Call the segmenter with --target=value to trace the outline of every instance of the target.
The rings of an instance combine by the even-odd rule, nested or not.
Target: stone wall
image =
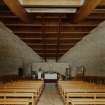
[[[31,70],[31,64],[37,62],[42,62],[42,58],[37,54],[29,47],[23,42],[20,38],[13,34],[13,32],[6,27],[5,26],[4,24],[0,23],[0,75],[16,74],[18,73],[18,68],[22,67],[24,70],[25,75],[29,75]]]
[[[99,76],[105,76],[105,22],[102,22],[99,26],[94,29],[85,37],[72,48],[63,56],[59,59],[59,62],[66,62],[70,64],[72,69],[72,71],[74,74],[75,75],[78,71],[78,69],[77,68],[82,65],[85,66],[86,70],[86,71],[85,75],[89,75],[94,76],[92,75]]]

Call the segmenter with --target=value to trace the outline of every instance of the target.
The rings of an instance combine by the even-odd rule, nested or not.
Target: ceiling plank
[[[90,12],[91,14],[93,10],[99,5],[102,0],[86,0],[84,4],[77,12],[74,17],[74,22],[78,22],[83,20],[90,15]]]
[[[13,13],[17,16],[23,21],[25,22],[29,22],[30,20],[28,15],[25,10],[21,5],[18,0],[3,0],[4,2]]]
[[[105,0],[102,0],[99,5],[100,6],[105,6]]]
[[[11,27],[41,27],[43,25],[37,24],[23,24],[19,23],[21,24],[15,24],[17,23],[11,24],[10,23],[8,24],[7,22],[6,26]],[[97,26],[97,24],[71,24],[65,25],[65,24],[62,26],[67,27],[92,27],[93,28]],[[47,24],[47,25],[44,26],[47,27],[57,27],[57,25],[56,24],[52,24],[52,25]],[[100,13],[100,12],[99,11],[99,13]],[[104,13],[105,13],[105,12],[104,11]]]
[[[50,7],[80,7],[82,5],[81,0],[20,0],[22,1],[22,5],[26,7],[47,7],[45,6]]]

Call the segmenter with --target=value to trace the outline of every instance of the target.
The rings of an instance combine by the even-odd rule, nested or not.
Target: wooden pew
[[[10,87],[12,88],[2,88],[1,87],[0,92],[11,93],[33,93],[36,101],[38,100],[39,96],[39,92],[35,89],[31,89],[19,88],[14,88]]]
[[[28,89],[33,89],[33,88],[37,90],[39,93],[40,95],[44,87],[44,82],[42,81],[24,81],[26,82],[22,81],[18,81],[16,82],[11,83],[4,85],[3,89],[4,88],[11,88],[11,87],[16,89],[20,88],[23,89],[21,88]]]
[[[97,85],[93,83],[91,83],[80,81],[59,81],[58,84],[58,88],[60,92],[60,94],[61,94],[66,105],[71,104],[75,105],[78,104],[97,104],[95,103],[100,104],[105,104],[105,86],[103,85]]]
[[[105,93],[69,93],[67,95],[65,103],[66,105],[69,105],[71,103],[72,105],[74,105],[78,103],[80,104],[81,103],[81,104],[88,104],[88,103],[93,104],[93,103],[95,104],[97,101],[99,105],[99,101],[101,104],[103,103],[103,104],[105,104]],[[87,102],[89,102],[87,103]],[[102,103],[101,103],[102,102]],[[103,102],[104,102],[104,103]]]
[[[30,105],[28,104],[30,103],[25,100],[15,99],[17,100],[9,99],[0,99],[0,105]]]
[[[31,105],[35,105],[35,98],[33,93],[0,93],[0,99],[9,99],[14,100],[27,101],[27,102],[33,104]]]
[[[105,105],[105,99],[93,99],[95,100],[91,99],[92,100],[87,99],[85,100],[78,100],[80,101],[76,100],[72,100],[71,103],[73,105]]]
[[[15,82],[11,83],[10,83],[0,86],[0,88],[7,89],[35,89],[35,93],[36,92],[39,94],[41,93],[44,87],[42,86],[44,85],[43,82],[37,81],[40,83],[37,83],[33,81],[32,80],[33,83],[30,82],[32,81],[27,82],[29,81],[24,81],[26,82],[23,81],[21,82],[17,82],[13,83]],[[40,93],[38,93],[38,92],[39,92]]]
[[[23,81],[13,81],[9,83],[1,84],[0,87],[0,97],[4,99],[4,98],[7,99],[12,99],[10,100],[18,99],[22,101],[29,101],[27,102],[32,103],[32,105],[36,105],[34,104],[38,101],[39,97],[40,96],[42,91],[44,87],[44,82],[42,81],[27,81],[21,80]]]

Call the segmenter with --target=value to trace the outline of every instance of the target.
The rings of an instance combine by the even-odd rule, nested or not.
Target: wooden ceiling
[[[62,7],[60,6],[65,7],[80,7],[80,6],[83,2],[85,0],[19,0],[23,6],[33,7],[37,7],[35,6],[40,7],[47,7],[45,6],[49,7],[47,6],[54,7]]]
[[[15,5],[14,6],[7,2],[11,1],[13,3],[12,1],[14,1],[16,0],[0,0],[1,4],[0,5],[0,20],[8,27],[18,36],[29,46],[36,52],[46,60],[46,59],[53,58],[57,60],[71,48],[79,41],[85,36],[102,21],[105,20],[105,0],[89,0],[81,7],[74,7],[78,9],[77,13],[65,14],[67,13],[52,13],[54,14],[48,13],[26,13],[24,9],[26,7],[23,7],[17,3],[16,2],[14,3]],[[89,2],[89,1],[93,1],[94,2]]]

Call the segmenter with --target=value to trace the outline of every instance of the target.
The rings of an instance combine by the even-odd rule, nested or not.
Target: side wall
[[[72,69],[72,72],[76,74],[78,71],[78,69],[77,68],[82,65],[85,66],[86,70],[86,74],[84,75],[89,75],[94,76],[92,75],[99,76],[105,76],[105,22],[102,23],[97,27],[93,30],[85,37],[78,43],[72,48],[63,56],[59,59],[59,62],[66,62],[70,64]]]
[[[13,32],[6,27],[1,23],[0,24],[0,76],[3,75],[13,74],[17,74],[18,72],[18,68],[22,67],[24,70],[25,75],[30,75],[31,64],[35,62],[42,62],[42,58],[38,55],[29,47],[21,40],[15,35],[14,36]]]

